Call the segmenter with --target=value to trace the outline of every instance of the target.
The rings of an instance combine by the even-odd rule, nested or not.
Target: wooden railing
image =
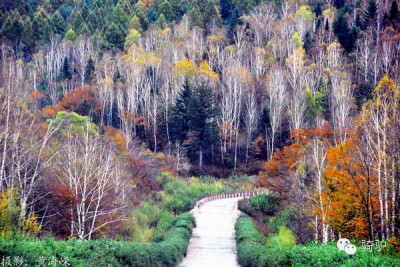
[[[245,191],[237,192],[225,193],[215,194],[217,195],[206,196],[199,199],[194,206],[193,210],[197,209],[203,204],[207,202],[219,199],[236,198],[241,198],[245,199],[254,196],[259,195],[266,194],[269,192],[265,189],[256,189],[258,190]]]

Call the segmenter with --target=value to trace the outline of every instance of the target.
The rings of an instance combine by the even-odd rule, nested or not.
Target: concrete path
[[[193,229],[193,233],[189,243],[187,256],[183,260],[178,266],[181,267],[228,267],[241,266],[237,263],[236,256],[236,246],[234,225],[238,215],[237,204],[239,198],[232,198],[228,199],[219,199],[204,203],[199,208],[192,210],[196,221],[196,228]]]

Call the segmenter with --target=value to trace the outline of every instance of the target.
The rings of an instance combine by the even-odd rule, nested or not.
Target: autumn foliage
[[[87,116],[92,114],[96,116],[100,115],[101,109],[101,104],[95,96],[94,92],[92,91],[90,87],[80,87],[75,90],[70,91],[65,94],[63,98],[59,101],[57,105],[52,107],[51,106],[47,106],[43,109],[44,113],[54,118],[58,111],[64,111],[75,112],[81,115]]]

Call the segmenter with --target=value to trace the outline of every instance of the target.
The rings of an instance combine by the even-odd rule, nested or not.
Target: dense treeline
[[[58,235],[93,239],[96,230],[121,219],[121,210],[126,209],[126,199],[141,199],[142,195],[161,190],[162,182],[155,180],[162,174],[213,174],[225,177],[231,170],[255,174],[263,168],[261,162],[269,160],[259,178],[260,184],[282,195],[295,209],[295,215],[313,228],[303,233],[305,239],[327,241],[341,234],[368,238],[399,236],[399,192],[397,128],[397,113],[400,77],[400,16],[397,1],[233,1],[129,1],[125,0],[69,1],[3,1],[0,10],[1,34],[0,149],[0,187],[8,203],[18,202],[18,225],[25,232],[35,232],[38,223],[35,214],[55,213],[60,206],[74,207],[60,211],[60,225],[71,224]],[[54,210],[37,210],[44,202],[53,203]],[[92,191],[79,190],[90,185]]]

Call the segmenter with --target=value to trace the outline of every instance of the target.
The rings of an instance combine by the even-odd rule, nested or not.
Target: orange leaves
[[[87,87],[80,87],[65,94],[61,101],[59,101],[57,105],[52,107],[47,105],[43,110],[44,114],[48,116],[54,117],[60,111],[72,111],[76,112],[81,115],[89,115],[90,111],[99,116],[101,109],[101,104],[95,96],[91,89]]]
[[[376,178],[371,170],[373,167],[366,157],[360,152],[362,144],[350,139],[347,142],[336,147],[329,148],[327,158],[327,168],[324,174],[327,186],[326,197],[331,203],[328,213],[331,225],[343,235],[365,237],[370,236],[373,222],[373,218],[378,216],[374,213],[378,210]]]
[[[300,148],[301,146],[298,144],[291,144],[293,145],[283,147],[283,150],[277,149],[274,154],[271,160],[265,163],[263,172],[260,172],[258,179],[258,182],[261,186],[266,187],[275,192],[281,194],[285,194],[289,192],[291,188],[292,184],[290,176],[290,173],[293,172],[296,166],[295,165],[298,159]]]
[[[36,90],[32,92],[30,96],[30,98],[31,102],[35,102],[37,101],[45,98],[45,95],[39,91]]]
[[[145,116],[135,116],[131,111],[127,110],[123,111],[121,111],[120,116],[121,119],[126,122],[130,122],[137,126],[142,126],[147,127],[148,125],[145,120],[146,119]]]
[[[250,156],[254,158],[261,158],[264,150],[265,150],[266,144],[264,139],[262,136],[258,136],[256,139],[251,142],[249,149]]]
[[[58,106],[53,107],[51,106],[47,106],[43,108],[43,111],[45,115],[46,116],[55,118],[58,111],[61,111],[58,108]]]
[[[88,88],[78,88],[75,90],[73,90],[65,94],[65,95],[62,99],[58,104],[60,106],[65,110],[72,111],[84,102],[86,101],[90,103],[93,110],[96,114],[99,114],[101,110],[101,104],[94,95],[94,93]]]
[[[118,154],[125,154],[126,152],[126,137],[122,134],[121,130],[115,128],[110,126],[103,127],[105,132],[104,134],[105,140],[113,142],[116,145]]]

